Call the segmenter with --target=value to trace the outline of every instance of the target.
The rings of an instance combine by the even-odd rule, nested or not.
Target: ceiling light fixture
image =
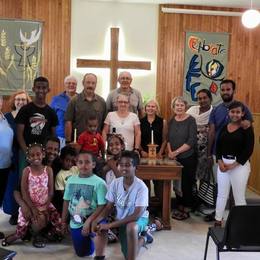
[[[252,0],[251,1],[251,8],[243,13],[242,18],[242,23],[246,28],[250,28],[251,29],[257,27],[260,23],[260,13],[259,11],[252,8]]]

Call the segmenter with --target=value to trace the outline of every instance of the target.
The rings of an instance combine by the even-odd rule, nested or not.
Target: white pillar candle
[[[154,144],[154,134],[152,129],[151,132],[151,144]]]
[[[74,132],[74,143],[78,142],[77,141],[77,129],[75,127]]]

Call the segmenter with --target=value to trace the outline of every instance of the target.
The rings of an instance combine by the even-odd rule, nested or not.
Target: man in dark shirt
[[[74,140],[75,134],[75,128],[76,130],[76,137],[83,133],[85,129],[85,123],[89,113],[96,113],[98,117],[98,131],[101,131],[103,127],[103,123],[106,116],[106,104],[104,99],[100,96],[95,93],[96,86],[97,82],[97,78],[95,74],[91,73],[87,73],[84,77],[82,83],[84,87],[83,92],[76,96],[72,98],[68,105],[65,115],[65,134],[66,142],[69,143]]]
[[[220,90],[220,94],[223,101],[223,102],[213,109],[210,115],[209,122],[209,129],[208,152],[208,156],[210,157],[214,154],[215,156],[215,147],[218,136],[223,127],[229,123],[228,108],[229,104],[234,101],[234,96],[236,85],[234,81],[232,80],[226,79],[221,82]],[[251,126],[253,119],[251,113],[247,107],[245,105],[245,114],[242,123],[241,123],[243,128],[245,129]]]
[[[39,77],[34,80],[34,84],[32,89],[35,94],[34,100],[21,108],[15,120],[17,127],[17,138],[20,146],[24,153],[25,153],[28,145],[35,142],[44,144],[46,137],[51,135],[55,136],[55,128],[58,122],[57,116],[53,110],[46,103],[46,94],[50,91],[48,79],[43,77]]]
[[[35,94],[33,101],[22,107],[19,111],[15,119],[17,126],[17,138],[19,145],[21,149],[19,156],[19,174],[21,175],[24,168],[27,164],[26,161],[26,151],[28,145],[35,142],[39,143],[44,144],[45,140],[48,136],[55,136],[55,128],[58,123],[58,119],[55,112],[50,107],[46,102],[46,94],[50,91],[48,79],[44,77],[39,77],[34,80],[33,88],[32,89]]]

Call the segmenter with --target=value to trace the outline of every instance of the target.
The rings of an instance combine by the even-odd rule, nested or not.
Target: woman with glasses
[[[141,135],[140,126],[140,122],[137,115],[134,113],[129,111],[129,97],[125,95],[120,94],[117,98],[117,107],[118,107],[117,111],[109,112],[104,122],[104,127],[102,133],[105,142],[107,139],[107,135],[114,133],[120,134],[124,137],[126,150],[134,150],[139,151],[140,145]]]

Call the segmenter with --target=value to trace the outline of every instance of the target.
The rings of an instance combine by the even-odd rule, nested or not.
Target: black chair
[[[209,227],[207,235],[205,250],[204,255],[204,260],[206,260],[207,256],[209,237],[212,238],[216,246],[216,256],[217,260],[221,259],[220,258],[219,253],[222,252],[232,251],[237,252],[260,252],[260,205],[247,205],[243,206],[236,206],[232,208],[229,214],[226,224],[224,228],[220,227]]]
[[[8,250],[0,247],[0,259],[3,260],[9,260],[13,259],[13,258],[16,254],[16,252],[14,251]]]

